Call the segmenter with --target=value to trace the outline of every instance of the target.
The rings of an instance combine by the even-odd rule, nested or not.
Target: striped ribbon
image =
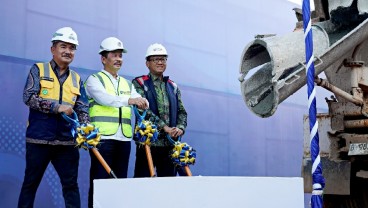
[[[94,148],[100,143],[101,135],[99,132],[98,128],[95,128],[95,126],[91,124],[89,124],[79,123],[79,121],[76,113],[73,111],[72,115],[70,117],[64,113],[61,113],[62,117],[67,121],[68,121],[71,127],[71,132],[73,136],[76,140],[78,148],[89,149]]]
[[[312,163],[312,168],[313,190],[311,200],[311,208],[323,208],[323,200],[322,196],[325,183],[322,173],[322,169],[320,157],[319,152],[319,144],[318,125],[316,109],[316,91],[314,87],[314,81],[315,75],[313,49],[313,40],[311,24],[310,9],[310,0],[303,0],[302,10],[303,16],[304,37],[305,41],[305,45],[306,63],[307,63],[306,70],[307,77],[308,95],[309,120],[310,130],[310,148]]]
[[[139,112],[136,106],[133,106],[133,110],[135,114],[137,122],[137,124],[135,128],[134,133],[135,134],[134,139],[142,145],[151,145],[151,143],[155,143],[158,139],[158,131],[157,126],[150,121],[146,120],[145,119],[146,113],[146,109],[141,115]]]
[[[167,138],[172,145],[174,145],[173,149],[170,152],[171,159],[175,166],[183,167],[189,165],[194,165],[196,160],[196,150],[193,149],[189,144],[181,142],[181,137],[178,137],[176,142],[174,139],[173,139],[168,135],[167,134]]]

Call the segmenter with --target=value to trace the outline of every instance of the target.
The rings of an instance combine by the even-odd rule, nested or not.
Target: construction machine
[[[319,129],[319,138],[321,162],[326,185],[323,191],[324,207],[329,208],[349,208],[368,207],[368,66],[368,0],[314,0],[315,9],[312,13],[312,27],[314,51],[315,77],[315,84],[326,89],[332,93],[331,97],[325,99],[328,107],[328,113],[317,114]],[[259,35],[244,48],[241,58],[239,82],[241,86],[241,93],[247,107],[258,116],[265,118],[272,116],[275,112],[278,105],[305,85],[307,80],[306,73],[304,34],[300,9],[294,9],[297,15],[298,21],[294,31],[283,36]],[[304,189],[306,193],[312,193],[311,158],[310,151],[309,120],[307,114],[304,118],[304,150],[302,166],[302,175],[304,179]]]

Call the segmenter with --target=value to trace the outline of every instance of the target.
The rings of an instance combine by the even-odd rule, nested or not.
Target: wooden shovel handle
[[[152,177],[156,176],[155,175],[154,171],[154,167],[151,153],[150,148],[149,146],[145,144],[144,147],[145,145],[145,150],[147,158],[149,169],[151,178]]]
[[[185,167],[184,165],[184,169],[187,174],[187,176],[192,176],[192,174],[190,169],[188,165],[186,165]]]
[[[110,176],[110,177],[115,178],[117,178],[113,171],[112,170],[106,162],[102,156],[96,148],[91,148],[90,150],[94,153],[96,157],[107,172]]]

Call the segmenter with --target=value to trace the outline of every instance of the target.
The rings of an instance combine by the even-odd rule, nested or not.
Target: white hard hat
[[[158,43],[153,43],[155,44],[150,45],[147,50],[146,54],[146,58],[150,56],[157,55],[163,55],[168,56],[167,52],[164,46]]]
[[[118,38],[112,37],[108,37],[101,42],[100,47],[99,54],[101,54],[101,52],[106,51],[122,50],[123,53],[127,53],[127,51],[124,47],[122,41],[121,42]]]
[[[64,27],[59,29],[53,34],[53,39],[52,37],[51,41],[61,41],[69,43],[76,45],[78,45],[78,42],[77,35],[73,30],[72,28],[68,27]]]

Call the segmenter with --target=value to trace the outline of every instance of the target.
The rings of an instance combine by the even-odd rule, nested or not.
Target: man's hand
[[[174,127],[172,131],[172,135],[174,136],[171,136],[175,138],[181,136],[182,136],[184,132],[182,132],[184,131],[179,128],[175,127]]]
[[[64,112],[66,115],[71,115],[73,112],[73,108],[71,106],[65,105],[60,105],[58,109],[59,114],[60,113]]]
[[[130,105],[135,105],[140,109],[147,109],[149,108],[149,104],[147,99],[140,97],[136,98],[129,98],[128,103]]]
[[[169,134],[170,137],[175,138],[176,138],[183,135],[184,131],[179,128],[175,127],[170,127],[166,126],[162,129],[168,134]]]

